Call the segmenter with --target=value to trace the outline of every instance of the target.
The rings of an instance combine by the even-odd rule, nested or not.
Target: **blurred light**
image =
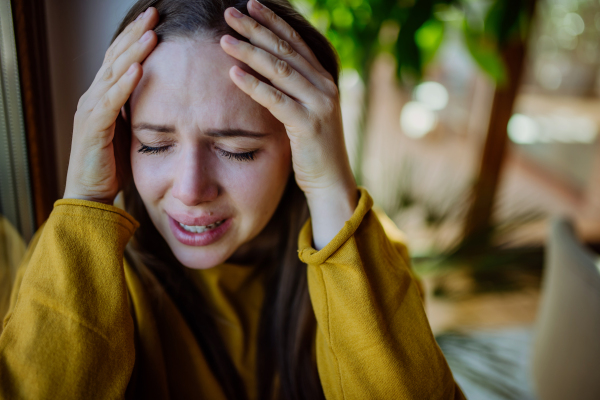
[[[390,45],[396,42],[400,30],[400,26],[394,21],[386,21],[382,23],[378,36],[379,41],[382,46]]]
[[[586,41],[582,46],[582,52],[581,56],[584,61],[590,64],[595,64],[598,56],[598,42],[594,40],[592,41]]]
[[[514,114],[510,119],[507,127],[509,138],[514,142],[520,144],[532,144],[539,140],[540,134],[539,124],[532,118],[522,114]]]
[[[511,118],[508,125],[508,135],[513,142],[520,144],[549,143],[593,143],[596,139],[598,135],[598,125],[591,119],[584,116],[560,115],[553,115],[541,116],[533,118],[522,114],[514,114]]]
[[[560,4],[553,4],[551,8],[551,18],[554,24],[555,24],[559,25],[563,20],[564,16],[568,13],[568,9],[562,5]]]
[[[578,39],[576,35],[575,37],[565,30],[560,30],[557,34],[557,39],[560,46],[568,50],[572,50],[576,48],[578,43]]]
[[[341,28],[347,28],[351,26],[353,22],[354,18],[352,13],[348,9],[344,7],[338,7],[333,10],[331,14],[333,23],[336,27]]]
[[[575,13],[568,13],[563,20],[563,27],[567,33],[573,36],[579,35],[583,33],[585,29],[585,22],[579,14]]]
[[[562,74],[560,70],[556,65],[550,64],[544,64],[540,69],[539,67],[536,77],[541,86],[549,90],[555,90],[559,88],[562,82]]]
[[[452,5],[444,7],[443,5],[439,5],[443,7],[439,10],[434,12],[434,16],[441,21],[447,22],[454,21],[461,21],[464,17],[464,12],[455,6]]]
[[[564,141],[584,143],[593,143],[598,135],[598,127],[596,123],[589,118],[585,117],[576,117],[571,119],[569,126],[569,130],[564,132],[568,134],[565,134]]]
[[[346,68],[348,69],[343,69],[340,75],[340,87],[343,89],[350,89],[354,87],[359,83],[361,79],[359,73],[354,69]]]
[[[434,129],[437,123],[437,117],[434,111],[426,105],[416,101],[411,101],[406,104],[401,111],[400,120],[400,124],[402,129],[407,136],[414,138],[421,138]]]
[[[538,40],[538,45],[539,49],[543,52],[545,57],[555,57],[558,49],[558,46],[555,40],[551,37],[547,35],[542,35]]]
[[[424,82],[416,87],[414,91],[414,97],[416,101],[426,106],[432,110],[442,110],[448,105],[449,95],[447,90],[444,86],[437,82]]]

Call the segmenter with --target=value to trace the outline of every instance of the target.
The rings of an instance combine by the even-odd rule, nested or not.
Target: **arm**
[[[309,288],[318,323],[317,356],[319,372],[328,399],[424,399],[461,398],[460,393],[428,326],[417,286],[411,276],[406,258],[386,237],[378,221],[371,211],[371,201],[365,191],[356,209],[356,187],[345,149],[338,90],[334,77],[338,73],[330,64],[327,71],[300,35],[272,11],[255,0],[247,3],[248,17],[232,7],[225,11],[225,20],[234,30],[250,40],[250,44],[225,34],[220,42],[224,51],[267,79],[269,84],[235,66],[230,69],[230,78],[241,90],[267,109],[283,124],[290,141],[295,179],[307,200],[314,226],[306,225],[301,236],[300,258],[309,265]],[[313,241],[318,250],[311,248]]]
[[[316,344],[318,370],[327,399],[460,399],[464,397],[454,381],[448,365],[432,334],[424,311],[419,287],[409,268],[409,262],[400,246],[389,240],[375,214],[371,211],[372,201],[366,190],[361,189],[361,197],[356,211],[332,241],[319,251],[313,249],[310,221],[302,230],[299,241],[301,260],[308,264],[308,281],[310,294],[318,324]]]
[[[135,357],[133,323],[130,313],[123,267],[123,252],[126,244],[137,227],[137,222],[126,213],[114,207],[81,200],[59,200],[36,243],[24,272],[9,312],[4,322],[4,330],[0,338],[0,398],[51,399],[94,399],[123,398],[133,367]]]

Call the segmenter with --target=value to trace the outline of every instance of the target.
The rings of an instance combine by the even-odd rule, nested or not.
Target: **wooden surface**
[[[20,75],[24,119],[27,138],[29,163],[36,223],[37,228],[46,220],[52,209],[53,203],[59,196],[57,188],[56,170],[50,85],[50,81],[44,0],[12,0],[12,7]]]

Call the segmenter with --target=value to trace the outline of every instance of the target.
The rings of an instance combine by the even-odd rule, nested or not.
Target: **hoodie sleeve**
[[[464,399],[463,395],[454,380],[447,363],[433,336],[424,310],[420,286],[411,271],[406,246],[392,239],[400,235],[387,235],[375,213],[371,210],[373,202],[366,190],[360,188],[361,196],[355,213],[329,245],[318,251],[313,248],[310,220],[304,227],[299,238],[299,258],[308,265],[308,282],[310,295],[318,325],[316,341],[317,362],[320,379],[327,399]]]
[[[115,207],[82,200],[58,200],[45,226],[37,234],[29,249],[15,282],[10,309],[4,321],[4,329],[0,337],[0,399],[114,399],[123,398],[132,372],[135,357],[133,321],[130,312],[123,266],[124,248],[138,226],[137,222],[125,212]]]

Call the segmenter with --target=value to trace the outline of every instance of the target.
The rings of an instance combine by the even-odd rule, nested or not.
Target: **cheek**
[[[291,169],[291,153],[288,140],[263,151],[255,160],[231,170],[231,175],[222,181],[227,183],[227,191],[235,197],[238,209],[246,215],[246,222],[256,227],[262,226],[270,219],[278,204],[285,189]]]
[[[133,139],[130,155],[133,179],[136,187],[141,197],[147,205],[153,200],[161,198],[169,185],[172,166],[169,165],[169,158],[162,155],[151,155],[139,153],[138,151],[140,144],[136,139]]]

